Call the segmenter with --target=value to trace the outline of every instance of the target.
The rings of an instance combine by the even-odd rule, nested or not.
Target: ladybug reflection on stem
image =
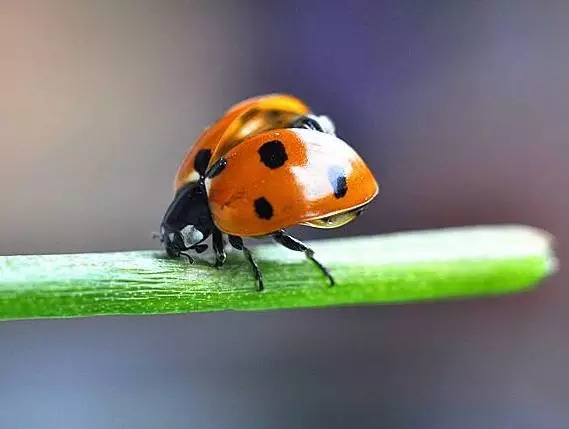
[[[242,251],[251,265],[260,291],[264,289],[262,273],[253,256],[243,242],[243,237],[261,237],[270,236],[278,243],[292,250],[303,252],[323,273],[333,286],[334,279],[326,268],[314,258],[313,250],[285,232],[285,228],[298,224],[321,228],[337,228],[355,219],[378,192],[378,186],[371,172],[356,152],[347,144],[335,136],[333,124],[327,117],[311,115],[304,104],[290,96],[271,95],[246,101],[240,104],[251,103],[227,124],[221,134],[244,134],[238,141],[223,137],[215,143],[201,137],[190,151],[181,166],[176,179],[177,192],[162,221],[160,237],[169,256],[174,257],[184,255],[191,261],[187,251],[203,252],[208,247],[203,242],[211,236],[217,267],[223,265],[226,255],[224,250],[226,237],[233,248]],[[269,115],[263,110],[267,107],[273,112]],[[225,116],[211,128],[218,126]]]

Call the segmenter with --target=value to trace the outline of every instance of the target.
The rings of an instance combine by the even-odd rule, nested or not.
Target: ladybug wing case
[[[226,166],[219,174],[207,181],[209,203],[214,222],[220,230],[231,235],[248,236],[261,236],[300,223],[322,228],[328,228],[340,226],[354,219],[363,206],[367,205],[378,193],[378,186],[371,172],[357,153],[343,141],[332,135],[313,130],[299,129],[278,129],[263,133],[248,139],[225,154]]]
[[[296,97],[284,94],[269,94],[248,99],[232,107],[216,122],[204,130],[186,155],[179,168],[175,178],[174,187],[176,191],[185,184],[197,180],[205,174],[205,170],[225,153],[245,139],[261,132],[272,129],[288,127],[292,123],[300,116],[309,113],[309,107]]]

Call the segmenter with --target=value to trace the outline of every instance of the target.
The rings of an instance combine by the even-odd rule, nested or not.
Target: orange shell
[[[179,168],[175,178],[174,186],[175,190],[187,183],[199,179],[199,174],[195,171],[194,164],[197,154],[202,150],[209,150],[211,155],[209,165],[213,164],[218,158],[245,139],[263,131],[289,126],[298,116],[309,113],[309,108],[300,100],[295,97],[284,94],[269,94],[248,99],[233,106],[216,122],[209,127],[205,129],[187,153]]]
[[[239,236],[261,236],[293,225],[350,211],[368,204],[378,193],[377,182],[360,156],[347,144],[335,136],[312,130],[300,129],[277,129],[260,134],[248,139],[224,155],[228,165],[217,175],[205,182],[208,187],[208,198],[214,222],[222,232]]]

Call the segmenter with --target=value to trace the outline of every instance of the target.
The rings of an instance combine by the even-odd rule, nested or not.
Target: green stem
[[[250,269],[239,252],[230,252],[227,263],[222,269],[216,269],[203,259],[191,266],[186,261],[166,259],[161,251],[146,251],[88,254],[11,256],[0,257],[0,319],[51,317],[70,317],[117,314],[152,314],[223,310],[257,310],[376,303],[403,302],[444,298],[508,293],[528,288],[555,270],[555,259],[552,253],[550,236],[542,230],[521,226],[488,226],[417,232],[311,242],[317,256],[331,271],[337,281],[337,286],[329,287],[322,273],[301,254],[272,245],[258,247],[253,250],[264,274],[266,290],[258,293]]]

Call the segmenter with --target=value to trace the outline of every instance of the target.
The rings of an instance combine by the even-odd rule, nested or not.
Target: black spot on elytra
[[[328,178],[333,190],[335,197],[339,199],[345,196],[348,189],[347,185],[347,181],[344,169],[341,166],[335,165],[328,168]]]
[[[206,170],[210,160],[212,154],[210,149],[201,149],[197,154],[194,160],[194,168],[201,176],[205,175]]]
[[[266,198],[260,197],[254,201],[254,205],[255,211],[259,218],[267,220],[271,219],[273,215],[273,207]]]
[[[273,140],[263,144],[258,150],[260,157],[262,163],[266,166],[271,169],[275,169],[281,167],[286,162],[288,158],[284,145],[281,141],[277,140]]]

